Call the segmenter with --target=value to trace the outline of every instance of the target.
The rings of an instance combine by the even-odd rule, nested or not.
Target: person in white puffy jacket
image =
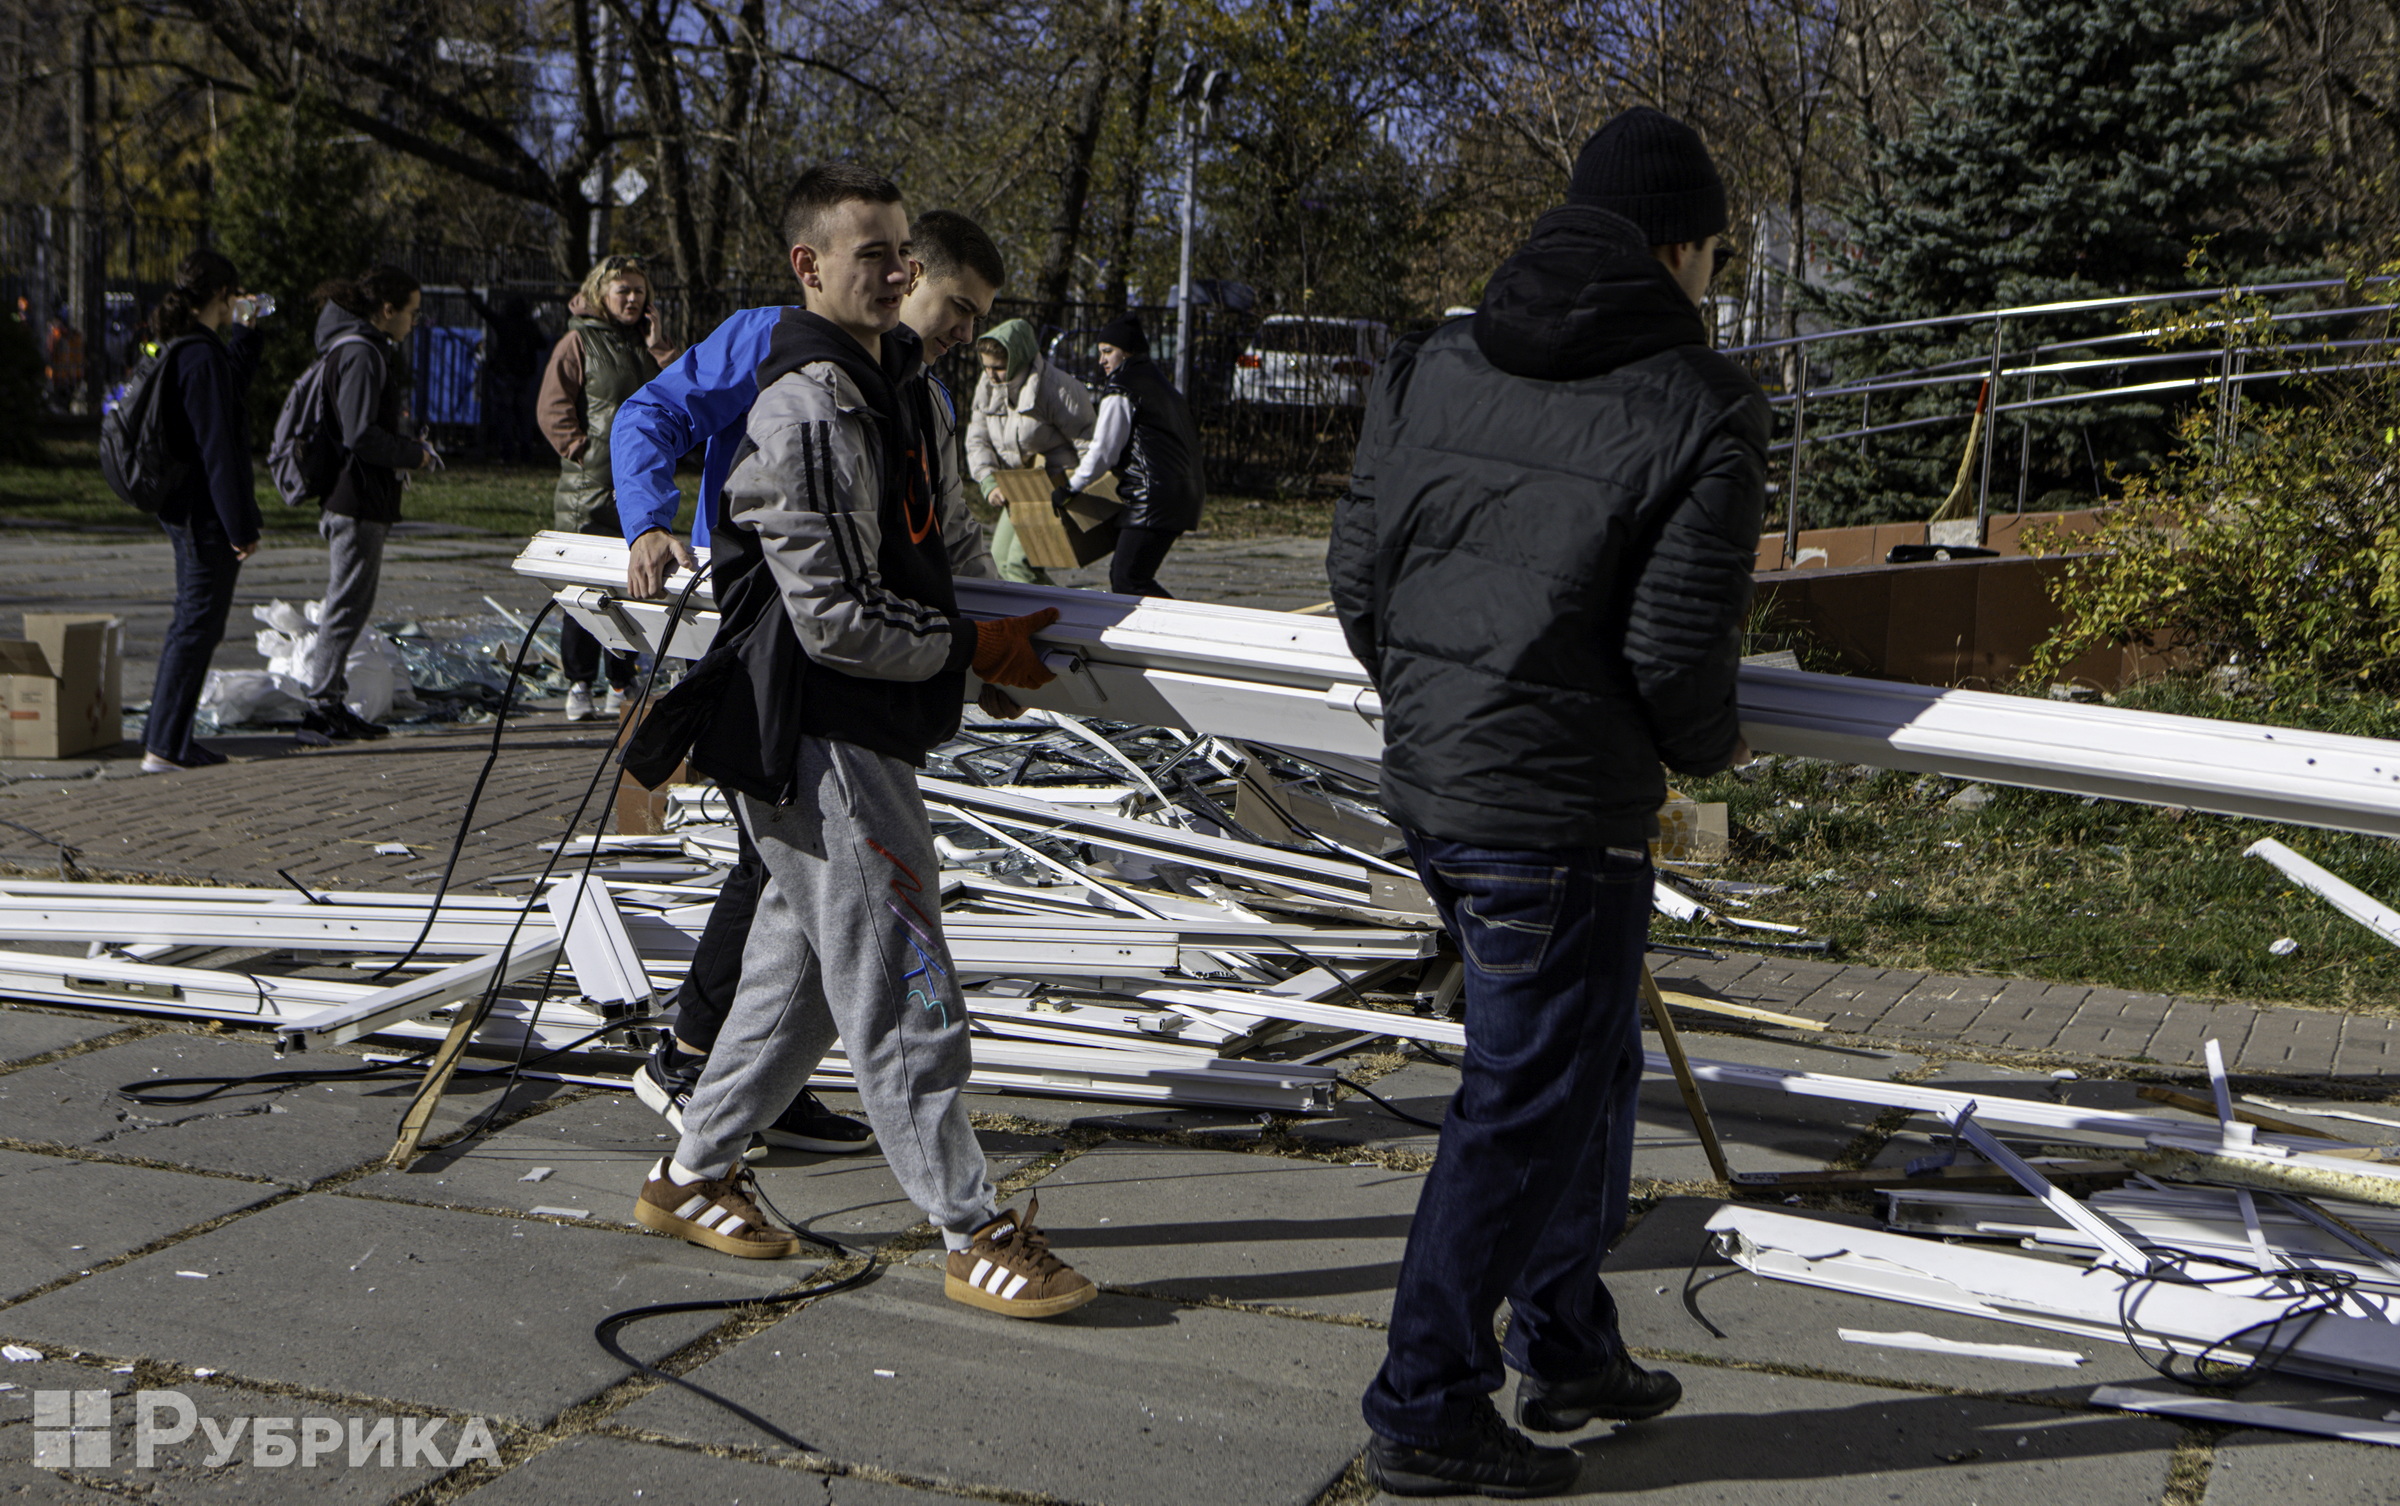
[[[1051,471],[1055,482],[1073,471],[1095,428],[1095,406],[1086,385],[1041,356],[1035,329],[1025,320],[1013,319],[996,326],[976,344],[984,369],[972,401],[966,435],[968,470],[987,500],[1003,508],[991,539],[992,556],[1002,579],[1031,584],[1050,584],[1046,574],[1029,563],[998,491],[997,470],[1039,467]]]

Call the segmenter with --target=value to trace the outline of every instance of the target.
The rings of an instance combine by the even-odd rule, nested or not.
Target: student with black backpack
[[[256,499],[246,396],[262,347],[233,262],[216,251],[203,249],[186,256],[153,317],[153,329],[163,345],[142,427],[158,437],[154,457],[165,461],[154,484],[155,512],[175,552],[177,589],[173,617],[163,642],[144,740],[143,773],[164,773],[226,762],[226,758],[192,739],[191,728],[213,651],[223,638],[241,564],[258,548],[262,522]]]
[[[420,285],[408,272],[380,265],[355,278],[328,283],[316,291],[323,302],[315,333],[330,428],[340,441],[341,463],[322,498],[320,531],[329,544],[329,578],[306,682],[312,706],[302,726],[337,740],[382,738],[389,730],[357,715],[347,705],[346,665],[351,650],[371,619],[386,539],[399,518],[405,472],[435,464],[432,447],[409,435],[410,374],[405,352],[421,303]]]

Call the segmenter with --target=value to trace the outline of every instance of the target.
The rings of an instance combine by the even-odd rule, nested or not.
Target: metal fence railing
[[[1192,308],[1190,392],[1211,490],[1219,494],[1330,496],[1347,481],[1366,392],[1395,332],[1372,320],[1270,315],[1211,301]],[[411,346],[417,417],[451,453],[506,458],[544,456],[530,429],[531,388],[565,324],[574,284],[558,277],[548,256],[526,250],[396,245],[388,255],[424,285],[424,304]],[[48,403],[53,412],[90,415],[140,356],[151,310],[169,286],[177,260],[210,238],[205,221],[127,214],[94,215],[88,227],[70,211],[49,206],[0,205],[0,299],[32,329],[49,368]],[[1090,386],[1102,381],[1094,349],[1097,328],[1129,310],[1141,316],[1162,367],[1176,371],[1175,308],[1002,299],[991,320],[1025,316],[1038,322],[1045,354]],[[703,336],[683,290],[661,280],[656,290],[664,330],[686,341]],[[736,308],[787,302],[791,284],[734,282],[715,290],[715,307]],[[980,371],[971,346],[952,352],[939,370],[964,402],[971,399]]]

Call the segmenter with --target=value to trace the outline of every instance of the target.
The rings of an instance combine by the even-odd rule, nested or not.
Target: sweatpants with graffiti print
[[[783,808],[745,797],[742,811],[768,874],[743,956],[740,987],[686,1110],[676,1162],[712,1178],[730,1172],[751,1138],[793,1102],[838,1037],[846,1053],[868,1121],[901,1188],[935,1225],[954,1235],[968,1234],[997,1216],[994,1192],[961,1095],[972,1066],[966,1014],[940,924],[939,863],[914,767],[850,743],[803,738],[798,798]]]

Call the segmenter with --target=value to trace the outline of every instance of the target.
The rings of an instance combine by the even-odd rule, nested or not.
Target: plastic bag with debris
[[[303,702],[308,698],[307,669],[318,639],[322,601],[310,601],[297,608],[280,599],[252,609],[255,618],[266,626],[256,637],[256,647],[268,662],[266,671],[277,690]],[[414,708],[407,668],[399,650],[386,635],[369,628],[355,641],[346,665],[347,703],[351,711],[373,723],[386,720],[397,707]]]
[[[280,689],[272,673],[262,670],[210,670],[198,703],[198,714],[216,729],[244,725],[276,725],[297,723],[307,710],[307,702]]]

